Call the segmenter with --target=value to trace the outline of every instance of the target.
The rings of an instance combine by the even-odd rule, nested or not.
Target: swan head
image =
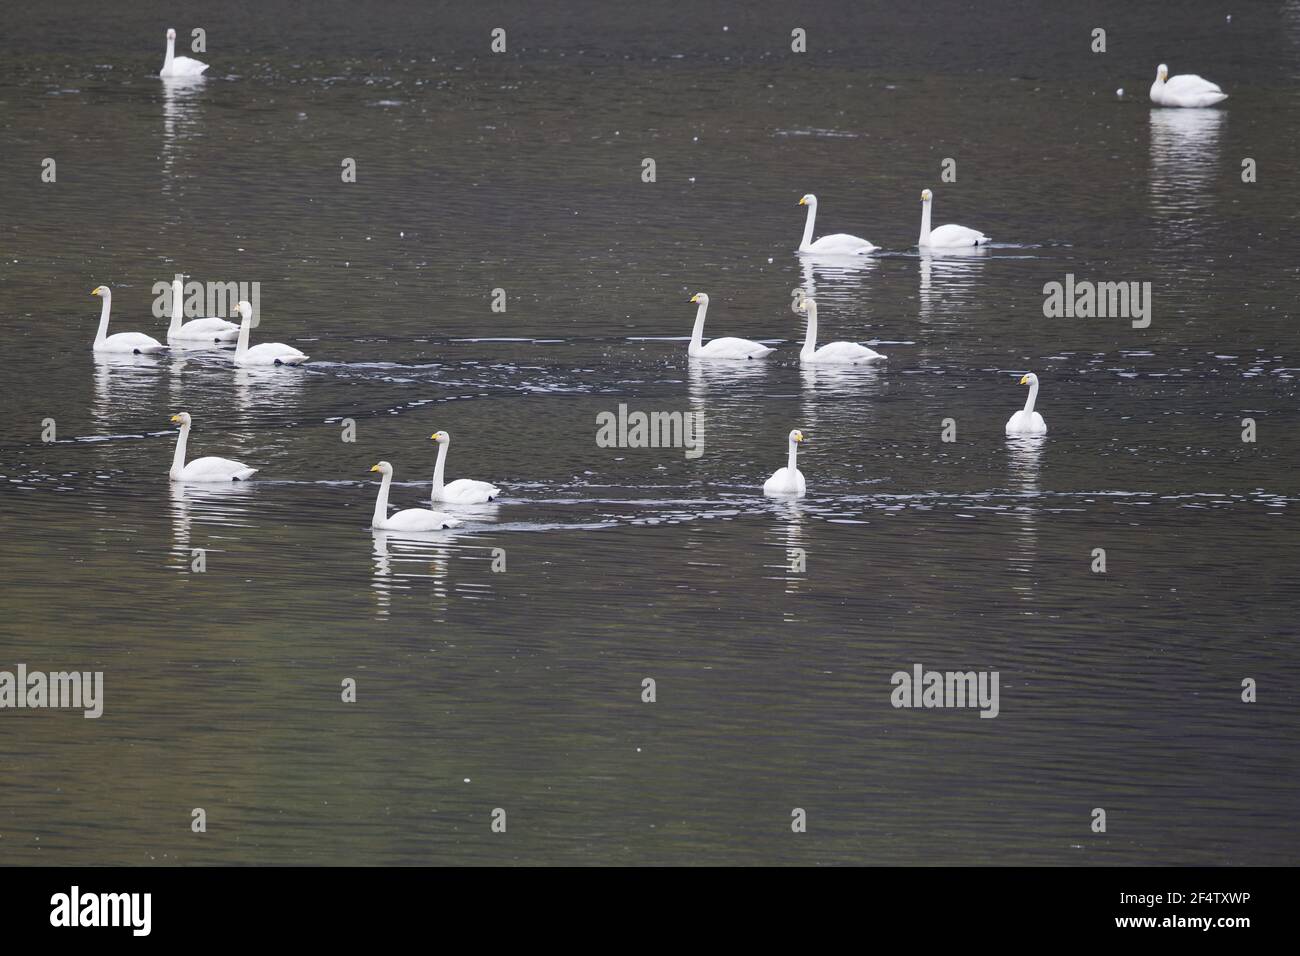
[[[707,305],[709,302],[709,296],[705,293],[700,292],[693,295],[690,301],[692,303],[698,303],[702,305]]]
[[[440,444],[447,444],[451,440],[448,432],[440,430],[431,435],[431,440],[432,440]]]
[[[241,321],[249,320],[252,316],[252,308],[250,303],[246,301],[241,301],[236,304],[235,311]]]
[[[1020,385],[1029,385],[1033,386],[1038,384],[1038,378],[1035,373],[1030,372],[1024,375],[1019,382]]]
[[[932,201],[933,195],[930,189],[927,188],[922,190],[921,195],[921,202],[926,203]]]
[[[813,194],[805,194],[799,201],[798,205],[805,206],[816,207],[817,203],[817,197]]]
[[[166,39],[173,42],[176,38],[176,32],[174,28],[169,28],[166,33]]]
[[[795,429],[789,433],[789,441],[796,444],[804,443],[806,440],[801,430]]]
[[[1157,66],[1157,80],[1161,82],[1166,82],[1168,75],[1168,69],[1167,65],[1162,63]]]
[[[110,290],[105,286],[101,285],[94,288],[90,294],[94,296],[106,296],[110,294]]]
[[[170,421],[183,427],[190,426],[192,422],[192,418],[188,412],[181,412],[171,416]]]
[[[815,307],[815,301],[810,297],[806,295],[800,295],[795,304],[795,308],[796,312],[807,312],[810,306]]]
[[[391,476],[393,473],[393,467],[388,461],[380,461],[369,469],[370,472],[377,472],[385,476]]]

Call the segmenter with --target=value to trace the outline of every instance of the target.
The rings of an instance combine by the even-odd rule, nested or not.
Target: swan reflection
[[[1192,230],[1178,227],[1178,219],[1204,218],[1207,203],[1213,205],[1219,173],[1220,140],[1228,112],[1215,109],[1155,109],[1150,111],[1151,204],[1154,209],[1168,217],[1167,227],[1175,236],[1191,234]]]
[[[1018,524],[1016,535],[1020,544],[1008,550],[1007,558],[1011,571],[1020,576],[1034,575],[1037,559],[1037,516],[1041,507],[1039,481],[1041,461],[1046,445],[1046,437],[1006,437],[1008,454],[1009,484],[1014,499],[1013,514]],[[1026,597],[1032,597],[1035,581],[1023,577],[1013,579],[1013,588]]]
[[[373,555],[372,593],[376,603],[376,617],[389,617],[394,590],[427,590],[424,606],[433,608],[436,621],[443,622],[451,596],[450,568],[453,557],[452,545],[460,535],[452,530],[420,532],[396,531],[372,529]]]

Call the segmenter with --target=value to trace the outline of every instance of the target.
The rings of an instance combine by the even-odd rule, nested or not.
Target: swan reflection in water
[[[301,368],[290,366],[235,366],[233,371],[236,405],[240,411],[248,411],[257,406],[276,406],[299,398],[307,377]]]
[[[776,548],[776,554],[783,563],[768,566],[777,570],[784,581],[784,593],[789,596],[796,596],[802,592],[807,582],[807,553],[804,547],[804,523],[807,519],[804,507],[798,499],[775,500],[771,505],[777,520],[772,523],[764,534],[772,540]],[[797,623],[800,619],[797,615],[798,606],[797,602],[784,602],[783,607],[783,620],[787,623]]]
[[[937,309],[942,306],[956,317],[966,303],[974,301],[980,290],[985,261],[991,254],[987,246],[949,248],[940,255],[927,251],[919,255],[919,319],[923,322],[931,321]]]
[[[1017,525],[1015,534],[1019,541],[1018,546],[1007,549],[1008,566],[1013,573],[1012,586],[1024,599],[1032,600],[1035,584],[1033,577],[1036,569],[1038,548],[1037,517],[1041,507],[1039,481],[1040,466],[1047,440],[1045,436],[1019,436],[1005,438],[1008,454],[1008,483],[1014,500],[1013,515]]]
[[[110,427],[116,416],[123,408],[148,406],[160,403],[159,391],[166,366],[165,353],[150,354],[116,353],[94,353],[94,401],[91,415],[102,425]]]
[[[1220,172],[1220,139],[1227,115],[1226,111],[1214,109],[1155,108],[1150,113],[1151,204],[1156,211],[1166,216],[1166,227],[1174,237],[1185,236],[1194,231],[1188,227],[1179,228],[1179,220],[1207,220],[1206,208],[1214,204]]]
[[[389,617],[394,590],[419,591],[425,594],[421,606],[434,608],[436,622],[445,622],[445,614],[451,599],[450,568],[454,553],[453,544],[461,535],[455,530],[416,532],[372,529],[373,557],[372,591],[376,604],[376,617]]]
[[[199,546],[204,552],[203,557],[194,554],[193,527],[196,520],[221,529],[248,528],[254,526],[253,504],[256,481],[246,481],[219,483],[189,483],[169,480],[169,500],[173,542],[172,552],[182,570],[193,571],[195,560],[207,561],[210,550],[206,547],[207,537]],[[159,472],[165,477],[165,463]],[[229,533],[220,535],[229,539]]]
[[[163,181],[162,188],[165,193],[171,191],[175,162],[184,143],[202,134],[201,121],[198,107],[202,101],[200,95],[206,82],[205,76],[200,75],[188,77],[170,77],[160,78],[163,85],[163,135],[162,140],[163,162]]]

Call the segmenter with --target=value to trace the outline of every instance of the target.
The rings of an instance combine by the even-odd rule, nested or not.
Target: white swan
[[[1168,77],[1168,65],[1160,64],[1157,69],[1157,76],[1150,89],[1150,100],[1158,106],[1196,108],[1212,106],[1228,98],[1219,86],[1197,75],[1189,74]]]
[[[102,298],[101,316],[96,337],[93,343],[93,351],[103,353],[131,353],[142,354],[162,351],[167,347],[152,337],[141,333],[127,332],[107,336],[107,331],[111,306],[111,292],[108,287],[100,285],[93,290],[91,294]]]
[[[450,437],[447,432],[440,430],[431,435],[431,439],[439,444],[439,449],[432,483],[431,500],[465,504],[478,504],[490,502],[500,495],[500,489],[486,482],[462,478],[444,485],[444,468]]]
[[[310,357],[297,349],[282,343],[263,343],[250,348],[248,344],[252,310],[251,304],[246,301],[240,301],[236,308],[241,319],[234,362],[241,365],[299,365]]]
[[[387,514],[388,498],[393,472],[393,466],[386,461],[381,461],[371,467],[370,471],[382,473],[382,481],[376,502],[372,523],[374,529],[402,531],[426,531],[441,530],[459,526],[462,522],[453,516],[440,512],[418,508],[401,510],[391,515]]]
[[[198,76],[208,69],[208,65],[198,60],[183,56],[177,57],[174,52],[176,37],[176,31],[170,27],[166,32],[167,47],[165,62],[158,76],[162,77],[193,77]]]
[[[775,350],[754,341],[736,337],[723,337],[713,339],[706,344],[702,344],[702,336],[706,313],[710,299],[707,294],[702,292],[694,295],[690,301],[699,304],[688,352],[689,357],[705,359],[745,359],[762,358]]]
[[[1034,408],[1039,388],[1039,378],[1033,373],[1028,373],[1021,378],[1019,385],[1030,385],[1030,390],[1024,408],[1011,416],[1006,425],[1006,435],[1011,436],[1031,436],[1046,435],[1047,427],[1043,418]]]
[[[922,218],[918,246],[935,248],[975,246],[990,242],[990,238],[979,231],[955,224],[946,224],[931,230],[931,204],[933,195],[930,189],[926,188],[921,192],[922,208]]]
[[[807,314],[807,329],[804,343],[800,355],[800,361],[804,363],[845,364],[859,364],[886,359],[886,356],[862,345],[845,341],[833,342],[818,348],[816,347],[817,329],[817,306],[813,299],[805,297],[798,302],[798,308]]]
[[[807,491],[804,477],[796,466],[797,450],[799,444],[806,441],[801,430],[795,429],[790,432],[788,438],[788,465],[779,469],[765,482],[763,490],[765,495],[803,497]]]
[[[198,482],[223,482],[245,480],[258,471],[234,460],[218,457],[202,457],[186,463],[185,459],[187,442],[192,422],[191,416],[186,411],[171,416],[171,422],[181,424],[169,477],[173,481]]]
[[[799,201],[799,205],[806,205],[808,209],[803,235],[798,252],[825,255],[865,255],[878,248],[865,239],[847,234],[833,234],[821,237],[815,241],[812,240],[817,207],[817,197],[812,194],[806,194]]]
[[[194,319],[182,324],[183,298],[183,282],[179,279],[174,279],[172,286],[172,306],[171,319],[167,334],[167,342],[232,342],[239,336],[240,326],[224,319],[214,317]]]

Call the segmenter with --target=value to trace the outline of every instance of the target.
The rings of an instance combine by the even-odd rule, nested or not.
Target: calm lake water
[[[1101,4],[1055,11],[1040,3],[745,3],[712,5],[344,3],[110,5],[76,1],[0,8],[0,328],[5,336],[0,444],[0,669],[103,671],[104,716],[54,710],[0,711],[0,863],[617,864],[1285,864],[1296,860],[1298,623],[1297,206],[1294,148],[1300,86],[1300,5]],[[179,272],[199,281],[260,282],[258,341],[285,341],[312,355],[304,369],[235,370],[229,348],[102,363],[91,355],[102,283],[114,289],[112,328],[164,337],[152,287]],[[492,480],[504,493],[454,531],[414,538],[371,532],[376,460],[395,464],[394,505],[427,507],[437,428],[453,434],[447,476]],[[1000,714],[893,708],[891,674],[914,666],[1000,674]],[[1152,321],[1043,317],[1043,284],[1075,279],[1151,283]],[[620,407],[701,415],[704,451],[597,447],[596,416]],[[879,368],[810,371],[799,366],[794,288],[815,290],[823,338],[864,342],[889,356]],[[167,478],[180,410],[196,418],[189,453],[238,457],[261,471],[238,487],[172,487]],[[713,297],[705,335],[744,335],[778,347],[765,362],[705,369],[685,358],[697,290]],[[884,250],[864,263],[802,263],[796,253],[806,191],[819,195],[818,231],[862,234]],[[921,258],[916,252],[922,187],[935,189],[935,220],[976,226],[995,240],[980,256]],[[1158,62],[1220,82],[1231,97],[1214,111],[1159,111],[1146,98]],[[165,28],[207,30],[207,79],[168,87],[158,77]],[[1047,439],[1011,442],[1002,435],[1028,369],[1040,375]],[[809,496],[782,504],[760,494],[798,426]],[[507,53],[489,53],[491,28],[507,30]],[[808,53],[789,52],[792,28],[807,29]],[[1108,52],[1089,51],[1095,26],[1108,29]],[[807,811],[807,833],[791,832],[792,809]]]

